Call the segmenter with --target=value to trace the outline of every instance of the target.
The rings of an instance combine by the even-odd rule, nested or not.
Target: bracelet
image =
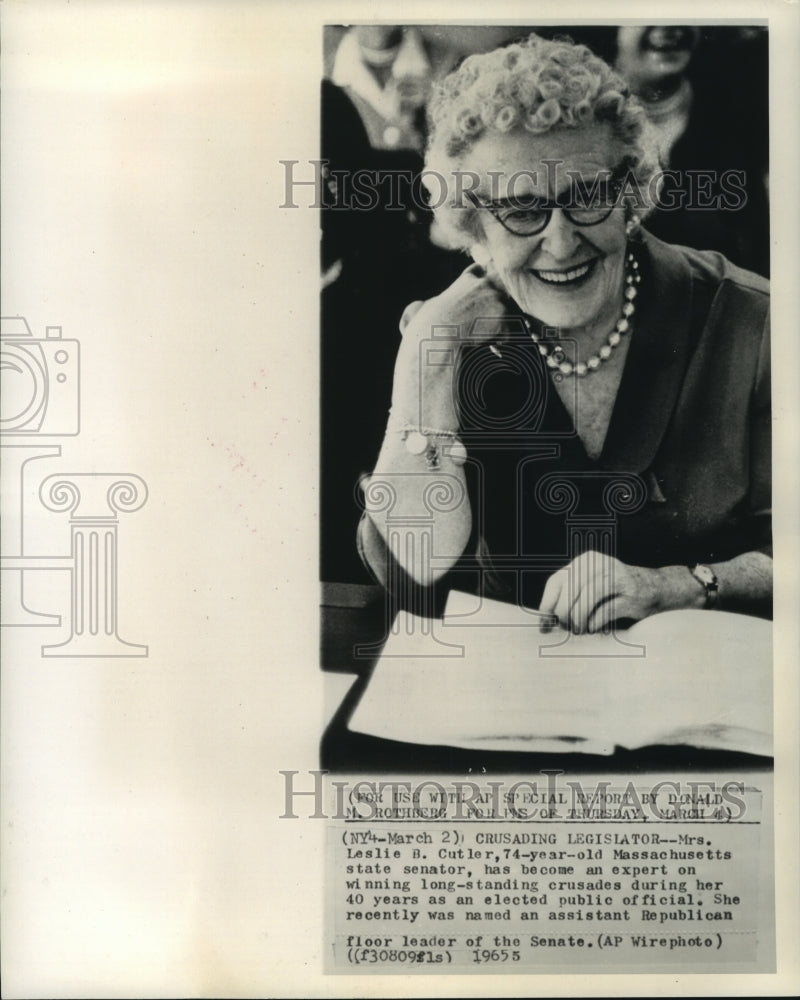
[[[427,437],[443,437],[458,438],[458,431],[444,431],[437,427],[419,427],[415,424],[403,423],[395,422],[390,411],[388,422],[386,426],[387,431],[394,431],[399,434],[409,434],[414,431]]]
[[[408,425],[399,428],[406,449],[410,454],[417,455],[424,454],[427,468],[432,471],[440,467],[441,450],[436,438],[444,438],[447,449],[446,453],[457,466],[463,465],[467,457],[467,451],[455,432],[424,427],[419,428]]]

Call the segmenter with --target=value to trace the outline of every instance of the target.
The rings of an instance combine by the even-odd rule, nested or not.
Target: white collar
[[[349,89],[368,103],[386,119],[391,119],[397,116],[396,97],[392,90],[382,88],[364,62],[355,32],[351,29],[343,37],[337,49],[332,72],[332,81],[339,86]],[[396,78],[406,76],[426,77],[430,75],[431,67],[418,30],[413,28],[405,28],[392,65],[391,75]]]

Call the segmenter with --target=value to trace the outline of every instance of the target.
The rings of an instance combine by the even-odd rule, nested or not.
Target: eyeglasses
[[[486,210],[511,234],[523,237],[537,235],[547,227],[554,209],[559,208],[572,224],[584,227],[597,225],[607,219],[617,204],[627,170],[627,165],[613,173],[607,178],[598,178],[590,185],[572,178],[567,197],[551,201],[532,196],[483,202],[472,192],[465,192],[475,208]]]

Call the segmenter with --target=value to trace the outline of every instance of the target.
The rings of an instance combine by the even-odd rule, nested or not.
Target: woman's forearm
[[[476,344],[490,339],[503,320],[505,308],[498,291],[483,270],[472,265],[442,294],[424,303],[416,302],[407,308],[400,323],[403,336],[395,366],[391,412],[382,448],[375,469],[364,489],[365,510],[386,544],[388,553],[415,582],[426,586],[439,580],[459,560],[471,535],[472,519],[464,470],[466,451],[458,438],[459,422],[456,401],[456,371],[461,350],[468,343]]]
[[[718,579],[718,592],[714,607],[722,610],[763,615],[770,615],[772,599],[772,559],[764,553],[754,551],[741,554],[728,561],[708,564]],[[706,595],[703,585],[683,566],[669,566],[659,571],[663,580],[663,610],[686,608],[702,608],[706,606]]]
[[[438,468],[429,470],[426,455],[409,453],[402,431],[389,427],[375,470],[364,487],[365,509],[382,538],[388,553],[414,581],[425,586],[435,583],[452,567],[464,551],[470,535],[472,522],[463,465],[457,463],[448,453],[455,439],[431,436],[431,447],[435,449]],[[382,578],[386,570],[372,565],[377,577]]]
[[[546,583],[539,610],[544,615],[553,617],[563,628],[578,632],[596,632],[621,619],[639,620],[654,614],[676,610],[713,608],[768,617],[771,613],[772,591],[772,561],[768,555],[755,551],[742,554],[728,561],[709,565],[719,581],[714,601],[709,601],[705,585],[697,579],[686,565],[674,565],[657,568],[634,566],[594,551],[586,551],[553,574]]]

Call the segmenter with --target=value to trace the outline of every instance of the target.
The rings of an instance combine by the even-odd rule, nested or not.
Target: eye
[[[580,209],[585,208],[593,209],[606,207],[612,205],[616,196],[616,187],[609,179],[600,179],[591,184],[580,182],[575,183],[572,187],[569,196],[572,207]]]
[[[545,211],[537,200],[536,201],[532,203],[524,204],[519,203],[500,209],[497,213],[498,219],[503,223],[509,223],[512,225],[527,225],[534,224],[542,219],[545,214]]]
[[[497,206],[497,217],[503,224],[508,223],[512,225],[534,225],[542,220],[547,213],[547,207],[540,198],[532,195],[509,200],[506,204]]]

